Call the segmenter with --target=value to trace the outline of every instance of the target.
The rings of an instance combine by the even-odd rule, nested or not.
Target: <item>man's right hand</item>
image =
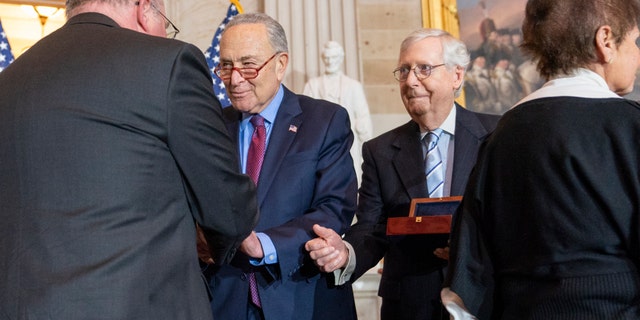
[[[349,254],[348,250],[341,237],[333,230],[316,224],[313,226],[313,230],[319,237],[306,242],[305,248],[309,253],[315,264],[324,272],[332,272],[340,268],[344,268],[348,261]]]
[[[198,257],[199,257],[201,261],[205,262],[207,264],[214,264],[214,260],[213,259],[203,231],[202,230],[198,224],[196,224],[197,238],[197,247]]]

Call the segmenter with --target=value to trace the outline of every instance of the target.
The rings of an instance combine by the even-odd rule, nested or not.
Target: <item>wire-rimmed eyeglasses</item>
[[[180,32],[178,28],[152,3],[154,2],[150,2],[151,7],[159,14],[160,14],[162,18],[167,22],[165,22],[165,26],[167,37],[167,38],[174,39],[175,39],[176,35]]]
[[[406,81],[409,75],[409,74],[413,69],[414,74],[418,80],[422,80],[428,78],[431,74],[433,69],[438,67],[446,65],[444,64],[435,65],[423,64],[418,64],[412,68],[408,66],[402,66],[393,71],[394,76],[396,80],[401,81]]]
[[[256,78],[258,75],[260,70],[264,68],[268,63],[276,57],[280,52],[276,52],[276,53],[263,63],[260,67],[256,68],[243,68],[235,67],[228,65],[223,65],[219,64],[215,67],[214,72],[217,76],[223,80],[227,80],[230,79],[232,74],[234,70],[239,72],[240,75],[246,80],[250,80]]]

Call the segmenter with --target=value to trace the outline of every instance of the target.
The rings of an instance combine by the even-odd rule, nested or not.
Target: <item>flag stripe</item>
[[[1,21],[0,22],[0,72],[2,71],[13,62],[14,58],[7,38],[2,26]]]
[[[236,1],[232,1],[227,11],[226,16],[223,21],[218,27],[215,33],[210,47],[205,52],[205,57],[210,70],[214,92],[216,97],[223,107],[226,107],[232,105],[226,93],[226,90],[222,81],[214,72],[215,67],[219,64],[220,54],[220,49],[219,45],[221,34],[225,28],[226,24],[236,16],[239,12],[238,7],[236,7]]]

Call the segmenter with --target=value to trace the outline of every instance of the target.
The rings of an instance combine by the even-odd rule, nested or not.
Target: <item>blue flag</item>
[[[2,27],[1,20],[0,22],[0,72],[4,70],[9,64],[13,62],[14,58],[12,52],[5,33]]]
[[[209,67],[212,78],[214,92],[222,107],[227,107],[231,105],[231,103],[226,93],[225,87],[222,81],[214,72],[214,68],[219,64],[220,55],[220,49],[219,45],[221,34],[224,30],[228,22],[242,10],[242,7],[238,8],[239,3],[233,0],[229,7],[225,18],[217,29],[213,38],[211,46],[206,50],[205,55],[207,63]]]

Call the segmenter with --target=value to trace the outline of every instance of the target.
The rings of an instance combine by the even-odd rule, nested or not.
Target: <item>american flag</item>
[[[232,105],[226,93],[226,90],[224,85],[220,78],[214,73],[214,69],[219,63],[219,58],[220,50],[219,43],[221,35],[227,23],[237,14],[241,13],[242,9],[237,0],[232,0],[227,12],[226,17],[217,29],[213,38],[211,46],[205,51],[206,60],[209,67],[212,78],[214,92],[222,107],[226,107]]]
[[[5,33],[2,27],[1,20],[0,22],[0,72],[4,70],[9,64],[13,62],[14,58],[12,52]]]

